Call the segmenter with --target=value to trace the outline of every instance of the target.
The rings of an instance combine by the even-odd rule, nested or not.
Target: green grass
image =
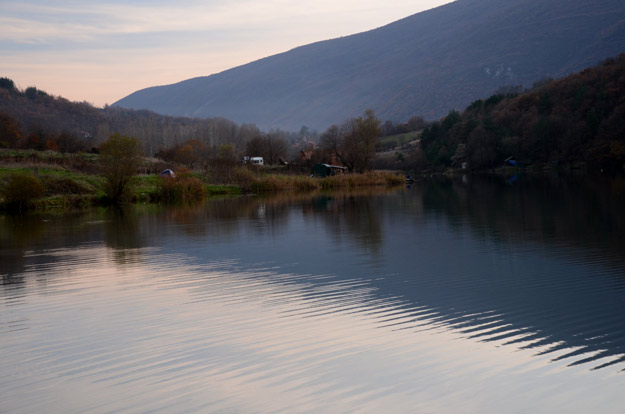
[[[46,195],[37,199],[32,202],[32,207],[39,210],[44,209],[57,208],[84,207],[95,204],[104,196],[103,186],[105,181],[103,177],[81,173],[54,166],[36,167],[17,166],[15,167],[0,167],[0,181],[11,174],[16,173],[29,173],[37,175],[46,186]]]
[[[32,173],[33,172],[33,168],[22,166],[20,167],[0,167],[0,177],[15,172],[28,172]],[[43,169],[39,169],[39,173],[42,174],[51,174],[55,173],[60,169],[56,168],[47,168]]]
[[[0,149],[0,160],[7,159],[18,160],[22,159],[24,160],[28,159],[45,161],[46,160],[78,159],[77,158],[87,161],[93,161],[97,160],[98,156],[97,154],[87,153],[63,153],[52,151],[43,151],[24,149]]]
[[[144,202],[154,201],[158,199],[159,183],[161,179],[159,175],[144,175],[135,177],[134,185],[133,188],[134,200]],[[231,195],[241,195],[241,187],[234,185],[219,185],[205,184],[206,196]],[[202,177],[198,174],[192,174],[192,177],[202,179]]]
[[[54,195],[35,200],[33,206],[35,210],[65,209],[79,209],[91,207],[98,204],[99,198],[94,195]]]
[[[0,167],[0,179],[5,176],[14,172],[27,172],[34,173],[42,178],[47,177],[53,177],[64,178],[76,181],[80,181],[88,184],[97,190],[101,189],[105,181],[103,177],[99,176],[77,172],[65,169],[61,167],[47,166],[43,168],[22,167]]]
[[[415,131],[411,132],[379,138],[378,146],[384,148],[393,148],[402,146],[417,139],[418,139],[419,133]]]
[[[148,202],[155,199],[158,192],[158,184],[160,177],[156,175],[142,175],[134,178],[132,187],[133,195],[133,199],[137,201]]]
[[[241,195],[241,188],[237,186],[233,185],[206,185],[207,195],[211,196],[226,195]]]

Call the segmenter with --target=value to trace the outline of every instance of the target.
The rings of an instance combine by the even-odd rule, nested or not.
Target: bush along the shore
[[[106,180],[105,191],[111,202],[117,203],[129,200],[131,196],[130,191],[133,177],[142,161],[140,143],[136,138],[122,136],[119,134],[113,134],[107,141],[100,145],[100,152],[99,161],[102,174]]]
[[[172,202],[187,202],[200,200],[204,198],[207,193],[205,184],[199,179],[188,174],[180,174],[176,177],[160,177],[158,184],[157,198],[159,201]]]
[[[7,208],[13,210],[22,210],[29,207],[33,200],[43,196],[45,192],[45,187],[39,178],[32,173],[22,172],[14,172],[4,178],[0,184],[0,194]]]

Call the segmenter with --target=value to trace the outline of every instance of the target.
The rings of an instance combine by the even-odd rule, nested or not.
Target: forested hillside
[[[84,150],[96,146],[114,133],[136,137],[143,143],[145,154],[153,154],[164,148],[169,148],[191,139],[197,140],[209,147],[217,147],[230,144],[242,148],[247,141],[261,133],[255,125],[240,125],[223,118],[198,119],[164,116],[145,110],[138,111],[114,107],[96,108],[85,102],[71,102],[64,98],[52,96],[34,87],[30,87],[22,91],[16,88],[13,81],[7,78],[0,78],[0,148],[17,146],[35,149],[49,149],[74,152],[79,147]]]
[[[214,75],[186,80],[176,84],[149,88],[134,93],[113,104],[121,107],[152,110],[162,114],[207,117],[223,116],[236,122],[252,122],[265,129],[280,128],[297,131],[303,124],[319,131],[371,109],[383,120],[404,121],[415,115],[435,120],[452,109],[460,110],[474,100],[491,94],[501,85],[521,85],[526,88],[545,76],[558,78],[590,66],[625,50],[625,2],[621,0],[459,0],[444,6],[414,15],[372,31],[304,46]]]
[[[485,169],[507,164],[523,165],[536,164],[590,165],[619,171],[625,164],[625,53],[617,57],[608,59],[601,64],[562,79],[542,82],[527,92],[519,94],[512,92],[494,95],[487,99],[474,101],[463,113],[453,111],[439,121],[428,126],[421,135],[421,168],[443,168],[464,165],[471,169]]]

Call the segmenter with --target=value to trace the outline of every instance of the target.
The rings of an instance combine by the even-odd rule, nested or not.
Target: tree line
[[[298,133],[274,129],[267,132],[262,131],[254,124],[237,124],[227,119],[218,117],[207,119],[165,116],[146,110],[133,110],[108,106],[97,108],[86,102],[71,102],[62,97],[55,97],[34,87],[19,90],[11,79],[0,77],[0,148],[14,148],[71,152],[97,151],[99,146],[115,134],[136,138],[141,142],[144,155],[161,157],[167,161],[194,167],[218,158],[240,160],[243,155],[263,157],[268,165],[297,158],[299,148],[318,141],[318,134],[304,125]]]
[[[321,136],[304,125],[297,133],[279,130],[262,131],[254,124],[237,124],[224,118],[198,119],[194,118],[163,116],[147,110],[133,110],[108,106],[97,108],[86,102],[71,102],[62,97],[56,97],[34,87],[29,87],[24,90],[18,89],[10,78],[0,78],[0,148],[17,148],[66,152],[98,151],[98,147],[115,134],[139,139],[144,155],[159,157],[167,161],[195,168],[205,168],[208,163],[239,162],[244,155],[263,157],[267,165],[290,162],[302,163],[300,152],[314,152],[314,156],[303,161],[306,167],[315,162],[343,164],[352,171],[363,171],[372,168],[378,136],[396,135],[422,128],[426,123],[422,118],[414,116],[406,122],[394,123],[387,120],[383,125],[370,110],[362,116],[350,119],[339,125],[333,125]]]
[[[97,108],[86,102],[72,102],[62,97],[56,97],[32,87],[21,90],[17,88],[12,80],[7,78],[0,78],[0,148],[18,148],[46,149],[75,152],[96,147],[115,133],[140,139],[146,154],[152,155],[164,148],[174,147],[190,139],[198,140],[210,147],[217,147],[228,144],[243,148],[246,142],[262,133],[255,124],[238,124],[227,119],[218,117],[207,119],[165,116],[144,110],[132,110],[109,106]]]

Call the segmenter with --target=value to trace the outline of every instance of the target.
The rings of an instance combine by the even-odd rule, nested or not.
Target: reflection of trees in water
[[[334,236],[337,241],[341,241],[344,236],[348,236],[355,241],[356,245],[371,254],[378,254],[383,240],[381,220],[382,212],[376,207],[375,198],[368,194],[358,194],[339,192],[339,193],[320,195],[312,198],[311,202],[302,205],[303,213],[322,219],[330,233]]]
[[[440,273],[434,261],[457,260],[452,254],[431,255],[431,260],[417,254],[400,257],[390,254],[405,251],[401,238],[411,242],[419,239],[418,232],[435,214],[466,235],[466,229],[499,247],[501,240],[513,248],[523,241],[545,245],[544,254],[587,255],[590,264],[597,249],[611,251],[617,270],[625,268],[625,217],[621,214],[625,199],[625,180],[592,179],[587,177],[525,177],[512,183],[501,176],[433,180],[417,183],[411,191],[399,192],[392,197],[380,197],[377,190],[305,194],[281,193],[271,197],[242,197],[211,200],[192,206],[133,206],[128,210],[95,210],[73,216],[64,214],[45,221],[45,216],[0,217],[0,272],[3,284],[21,288],[44,264],[48,269],[58,260],[71,260],[72,249],[88,243],[105,244],[112,252],[114,263],[124,265],[141,261],[144,247],[178,244],[176,252],[225,240],[239,241],[246,237],[286,234],[290,215],[302,214],[306,225],[298,228],[310,229],[319,223],[321,237],[330,234],[326,241],[331,247],[344,240],[350,242],[347,256],[337,255],[337,260],[349,261],[354,252],[394,259],[387,270],[406,278],[407,282],[390,279],[373,281],[380,295],[400,296],[416,303],[427,304],[440,313],[441,323],[475,336],[500,333],[514,343],[514,335],[523,332],[532,333],[528,340],[549,346],[562,342],[564,348],[578,346],[585,352],[603,352],[616,358],[625,356],[625,336],[622,331],[620,294],[588,296],[585,288],[594,284],[584,272],[571,282],[570,274],[532,273],[518,267],[506,275],[496,266],[461,255],[468,262]],[[597,278],[596,287],[623,286],[624,271],[606,273],[607,283]],[[588,315],[598,315],[612,324],[585,325],[592,333],[579,332],[581,324],[593,318]],[[510,255],[523,263],[530,263],[535,258]],[[55,249],[67,250],[67,258],[47,251]],[[492,312],[498,319],[491,324],[483,322]],[[568,249],[553,249],[559,242]],[[394,238],[390,236],[396,231],[405,233]]]
[[[288,220],[291,208],[289,204],[264,199],[257,200],[257,204],[249,209],[245,214],[246,221],[251,224],[248,230],[252,235],[269,234],[273,236],[279,235],[288,225]]]
[[[458,276],[471,281],[463,285],[462,293],[445,301],[446,290],[436,291],[435,286],[419,285],[421,293],[432,288],[429,294],[441,312],[440,321],[477,338],[482,337],[508,341],[509,345],[530,348],[542,347],[544,354],[559,353],[555,360],[568,360],[571,364],[592,363],[594,369],[625,363],[625,332],[622,320],[624,308],[622,290],[625,285],[625,220],[622,213],[625,202],[624,182],[622,178],[553,176],[529,177],[512,182],[500,177],[471,177],[466,181],[445,179],[423,183],[425,213],[439,215],[462,234],[467,228],[499,250],[504,243],[510,250],[502,256],[512,258],[518,266],[479,264],[479,258],[466,258],[467,273]],[[527,247],[527,241],[538,249],[528,254],[514,249]],[[492,312],[497,316],[491,321],[474,315],[487,315]],[[456,279],[449,277],[444,287],[454,286]]]
[[[216,199],[190,206],[164,207],[159,213],[160,227],[174,225],[188,236],[212,239],[222,239],[226,237],[240,237],[244,235],[280,235],[289,224],[289,215],[300,208],[305,217],[321,218],[327,226],[330,232],[339,240],[347,235],[368,252],[378,251],[382,238],[382,233],[379,209],[370,200],[373,195],[387,193],[387,189],[368,189],[345,192],[346,191],[303,193],[283,192],[257,197],[246,196],[234,198]]]
[[[45,254],[46,250],[62,248],[69,250],[89,242],[104,242],[112,251],[115,264],[135,263],[141,260],[142,248],[158,244],[155,240],[182,233],[186,237],[222,240],[226,237],[235,238],[247,235],[279,235],[288,226],[290,213],[299,210],[307,217],[311,215],[322,220],[337,240],[347,236],[367,252],[377,252],[382,242],[382,234],[379,210],[371,200],[372,195],[387,192],[387,189],[368,189],[348,192],[302,193],[283,192],[263,197],[240,197],[208,200],[194,205],[180,206],[147,205],[121,208],[95,209],[85,212],[58,215],[34,214],[11,216],[0,216],[0,274],[3,284],[22,284],[27,265],[36,270],[39,262],[49,265],[64,258],[62,256]],[[33,252],[32,257],[25,258],[27,252]]]
[[[7,215],[5,216],[0,216],[0,276],[2,279],[2,285],[18,285],[24,283],[24,277],[19,275],[24,271],[26,263],[25,254],[32,244],[36,244],[42,239],[44,234],[45,224],[41,217],[25,215]]]
[[[214,199],[192,205],[180,206],[163,206],[158,214],[156,225],[161,228],[157,232],[162,235],[170,227],[180,230],[187,236],[195,238],[221,239],[238,236],[244,231],[257,233],[278,228],[286,224],[288,215],[288,206],[275,200],[250,197],[238,197],[234,198]]]
[[[104,240],[107,246],[112,249],[114,262],[118,264],[126,264],[137,263],[141,258],[141,248],[146,245],[146,238],[142,232],[140,224],[140,213],[132,206],[126,206],[106,209],[104,229]]]
[[[41,267],[48,267],[52,264],[66,259],[66,255],[58,253],[58,249],[68,250],[90,242],[101,240],[101,231],[98,227],[84,224],[90,222],[98,222],[102,221],[101,210],[94,209],[88,212],[56,214],[31,213],[22,215],[6,215],[0,216],[0,274],[3,284],[24,283],[24,275],[27,271],[32,274],[36,274],[38,282],[43,283],[46,273]]]
[[[467,180],[441,179],[424,184],[423,205],[429,213],[444,213],[452,226],[466,221],[478,232],[485,236],[497,237],[500,241],[524,239],[535,242],[573,243],[580,247],[610,249],[619,257],[625,252],[625,217],[622,213],[625,203],[625,178],[610,178],[604,177],[543,175],[538,177],[526,176],[511,183],[509,178],[498,176],[471,177]]]

